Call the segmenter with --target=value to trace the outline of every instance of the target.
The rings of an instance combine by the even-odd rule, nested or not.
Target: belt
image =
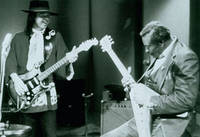
[[[171,119],[176,118],[184,118],[182,119],[188,118],[189,114],[192,112],[193,112],[192,110],[191,112],[189,111],[187,112],[185,112],[177,114],[158,114],[151,116],[154,118],[152,119],[160,118],[164,118],[168,119],[173,118]]]

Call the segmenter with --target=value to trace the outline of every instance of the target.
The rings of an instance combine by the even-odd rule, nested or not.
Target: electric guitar
[[[151,116],[150,111],[149,109],[145,107],[141,107],[141,105],[137,104],[133,98],[134,94],[134,92],[132,89],[129,93],[133,110],[134,115],[136,123],[137,129],[139,136],[140,137],[151,137]],[[112,36],[106,35],[100,41],[100,45],[103,52],[105,52],[106,51],[112,60],[123,77],[127,77],[131,79],[129,80],[133,82],[131,83],[135,83],[135,81],[134,79],[130,74],[118,57],[113,50],[111,46],[115,43],[114,42],[111,37]],[[150,92],[147,94],[152,95],[158,95],[157,93],[147,87]],[[131,85],[130,88],[132,87]]]
[[[48,89],[50,85],[45,85],[45,83],[43,82],[47,77],[58,69],[65,64],[69,64],[68,58],[69,57],[65,56],[56,63],[41,73],[39,69],[34,69],[34,70],[22,75],[19,75],[19,76],[23,81],[27,87],[28,89],[24,96],[19,96],[15,90],[13,81],[11,79],[9,82],[8,86],[10,90],[10,93],[11,99],[16,106],[17,104],[17,111],[29,108],[33,103],[36,98],[38,98],[39,95],[47,91],[47,90],[44,89]],[[74,49],[77,54],[83,51],[88,51],[93,45],[97,45],[98,44],[98,40],[96,38],[92,38],[94,39],[91,39],[81,43],[78,48]]]

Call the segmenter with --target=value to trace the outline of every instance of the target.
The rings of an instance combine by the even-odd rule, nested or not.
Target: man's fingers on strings
[[[16,91],[19,96],[22,96],[24,93],[22,89],[20,88],[16,88]]]
[[[27,86],[23,83],[20,83],[19,85],[21,90],[22,90],[23,94],[25,91],[29,91],[28,90]]]

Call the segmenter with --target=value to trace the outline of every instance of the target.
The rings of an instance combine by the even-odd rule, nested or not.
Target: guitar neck
[[[47,77],[58,69],[65,64],[67,64],[65,65],[69,64],[69,61],[67,55],[61,59],[56,63],[43,72],[39,75],[37,77],[39,81],[42,81],[47,78]],[[69,53],[72,54],[77,54],[77,56],[80,52],[84,51],[88,51],[93,45],[97,45],[98,43],[97,39],[96,38],[92,38],[94,39],[88,40],[86,41],[81,43],[78,48],[72,49],[74,50]],[[69,56],[71,56],[70,54]]]
[[[118,57],[115,52],[111,49],[112,50],[107,51],[108,55],[109,55],[116,66],[117,68],[120,72],[123,77],[131,77],[131,78],[135,83],[135,80],[133,78],[129,73],[123,64]]]
[[[67,57],[64,57],[61,59],[56,63],[43,72],[39,75],[36,77],[41,81],[43,81],[45,79],[51,74],[57,70],[62,66],[65,64],[67,64],[65,65],[69,64]]]

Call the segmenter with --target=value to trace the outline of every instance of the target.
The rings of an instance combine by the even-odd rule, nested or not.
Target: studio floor
[[[86,126],[77,127],[71,128],[73,127],[58,127],[57,132],[57,136],[60,137],[86,137],[86,132],[88,133],[87,136],[88,137],[99,137],[100,135],[100,128],[97,126],[93,124],[88,124],[86,129]]]

